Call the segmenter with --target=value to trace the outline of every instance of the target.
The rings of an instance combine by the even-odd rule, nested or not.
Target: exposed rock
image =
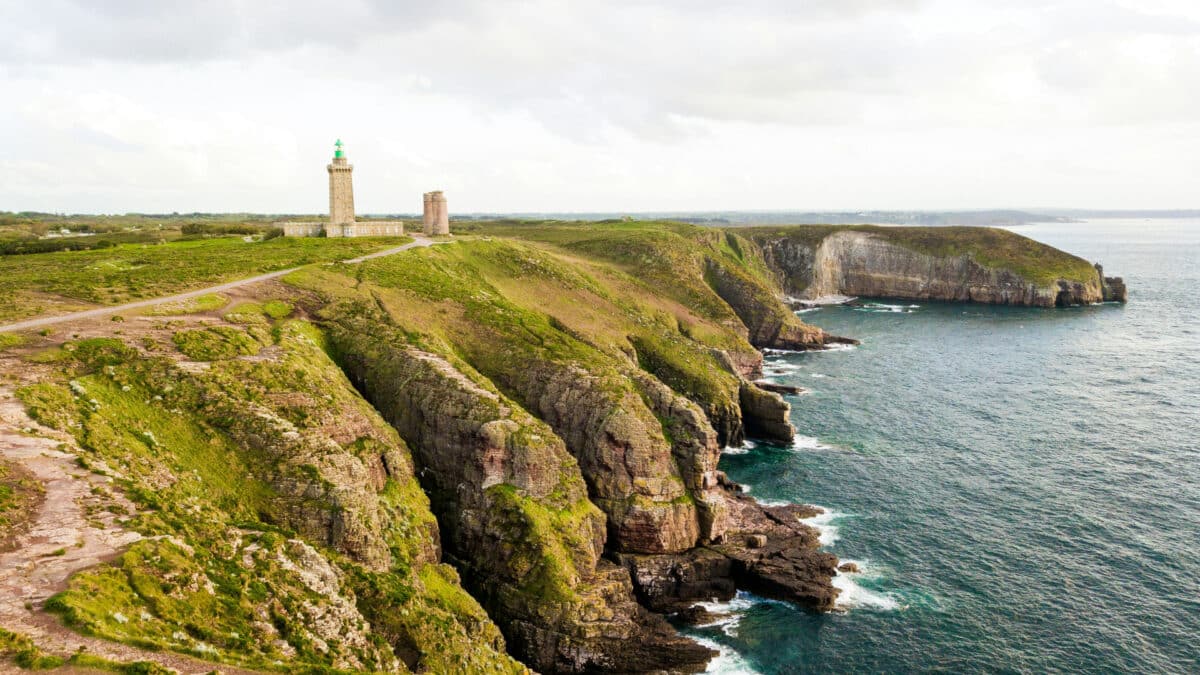
[[[870,231],[841,230],[824,237],[819,243],[787,236],[786,232],[765,233],[755,237],[762,249],[765,259],[786,291],[806,299],[837,295],[971,302],[1049,307],[1100,302],[1106,298],[1119,299],[1124,297],[1124,284],[1119,278],[1106,282],[1098,269],[1097,279],[1084,282],[1061,279],[1055,283],[1043,284],[1032,281],[1011,270],[981,264],[968,255],[938,257],[906,248]]]
[[[518,372],[497,374],[497,379],[516,390],[565,443],[578,462],[593,502],[608,515],[611,548],[632,552],[675,552],[689,549],[699,539],[699,521],[694,503],[687,499],[687,485],[674,460],[673,448],[663,438],[659,422],[639,395],[613,375],[597,375],[576,365],[545,361],[527,364]],[[677,398],[665,386],[657,395]],[[690,470],[704,472],[702,465]]]
[[[1098,262],[1094,266],[1101,281],[1102,299],[1106,302],[1127,302],[1127,291],[1125,283],[1121,277],[1108,277],[1104,276],[1102,267]]]
[[[789,420],[790,406],[779,394],[768,392],[749,382],[743,382],[740,391],[740,398],[744,425],[749,436],[778,442],[791,443],[794,439],[796,433]]]
[[[832,585],[837,565],[836,557],[819,549],[818,532],[799,521],[821,512],[813,507],[799,506],[763,507],[749,497],[726,492],[727,508],[730,515],[729,530],[721,541],[677,555],[620,555],[617,560],[630,569],[639,600],[650,609],[662,612],[680,612],[699,600],[729,600],[740,587],[766,596],[790,601],[802,606],[820,610],[832,609],[838,592]]]
[[[352,378],[409,443],[420,468],[419,474],[441,523],[448,551],[462,571],[464,582],[502,628],[510,651],[537,670],[548,672],[642,672],[656,670],[700,672],[714,652],[678,635],[661,617],[648,613],[636,603],[627,571],[600,560],[606,534],[603,515],[589,501],[579,467],[554,431],[509,400],[469,378],[440,356],[411,349],[380,320],[368,333],[353,325],[334,325],[331,332]],[[561,405],[560,415],[587,414],[587,410],[569,411],[566,406],[588,404],[550,385],[545,391],[549,405]],[[641,521],[646,537],[661,536],[654,528],[669,528],[671,523]],[[605,468],[631,484],[638,476],[618,465]],[[619,439],[621,431],[602,426]]]
[[[853,562],[843,562],[837,568],[839,572],[846,573],[859,573],[860,569],[858,565]]]
[[[857,340],[831,335],[819,328],[802,323],[783,304],[775,290],[768,287],[760,280],[740,270],[734,269],[709,260],[706,269],[706,278],[713,289],[735,312],[748,329],[748,340],[755,346],[799,351],[820,349],[828,344],[841,343],[857,344]]]
[[[650,610],[665,613],[682,610],[697,600],[728,600],[735,595],[737,588],[734,578],[733,560],[728,556],[708,548],[702,547],[679,555],[648,555],[618,554],[616,559],[630,570],[638,600]]]
[[[807,393],[808,390],[798,386],[782,384],[761,380],[757,380],[752,383],[759,388],[765,391],[781,394],[797,395]]]
[[[676,616],[678,620],[686,625],[695,626],[700,626],[710,624],[730,616],[728,614],[714,613],[710,611],[702,605],[697,604],[683,609],[678,612]]]

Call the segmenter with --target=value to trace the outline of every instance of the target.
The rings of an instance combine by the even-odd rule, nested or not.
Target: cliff
[[[1006,230],[987,228],[911,228],[799,226],[788,228],[750,228],[743,233],[758,244],[775,278],[789,294],[810,299],[833,295],[972,302],[1049,307],[1113,301],[1125,302],[1126,292],[1122,279],[1104,277],[1101,267]]]
[[[236,668],[307,672],[701,672],[715,653],[677,633],[662,616],[745,589],[817,612],[834,608],[836,561],[802,520],[817,512],[803,505],[762,507],[720,470],[721,450],[750,437],[786,445],[794,439],[790,401],[757,385],[764,348],[817,349],[852,340],[804,323],[781,301],[786,295],[844,293],[1050,306],[1124,297],[1124,285],[1086,262],[1002,231],[944,228],[934,232],[889,228],[780,228],[725,231],[668,223],[496,223],[484,223],[454,243],[358,263],[309,266],[224,305],[73,326],[70,336],[26,335],[0,344],[0,359],[28,413],[97,486],[86,506],[47,489],[45,502],[66,504],[113,541],[112,554],[62,568],[61,593],[29,602],[75,632],[55,643],[30,643],[66,658],[62,640],[83,639],[139,650],[150,662],[184,654]]]
[[[150,650],[182,653],[253,669],[390,671],[395,672],[527,672],[506,654],[501,631],[460,584],[458,571],[442,562],[440,529],[414,472],[413,458],[405,441],[358,395],[338,366],[324,353],[324,336],[307,322],[286,319],[269,326],[267,317],[241,312],[251,324],[175,321],[136,326],[137,340],[85,336],[27,355],[19,394],[34,420],[64,433],[78,464],[109,481],[98,508],[121,514],[117,526],[137,540],[113,561],[73,574],[63,592],[47,600],[44,608],[81,633]]]

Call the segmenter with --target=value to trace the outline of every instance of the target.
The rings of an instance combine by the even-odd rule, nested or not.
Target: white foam
[[[857,345],[842,343],[826,344],[821,350],[815,350],[815,353],[827,352],[848,351],[853,350],[857,348]]]
[[[694,605],[702,607],[715,617],[712,621],[702,624],[697,624],[696,628],[711,628],[718,627],[729,637],[737,637],[737,628],[742,617],[742,613],[752,606],[753,602],[743,594],[740,593],[732,599],[724,602],[720,601],[698,602]]]
[[[799,350],[793,350],[765,347],[762,350],[765,355],[777,355],[800,354],[806,353]]]
[[[764,499],[754,498],[757,504],[768,507],[783,506],[787,506],[794,503],[786,500]]]
[[[832,522],[842,515],[826,507],[817,507],[822,509],[822,512],[809,518],[801,519],[801,522],[817,530],[819,535],[818,540],[822,546],[830,546],[839,540],[838,527]]]
[[[824,443],[814,437],[800,435],[796,435],[791,446],[795,450],[823,450],[832,449],[832,446]]]
[[[857,607],[869,608],[889,611],[901,609],[900,603],[894,598],[888,595],[876,592],[864,587],[857,583],[856,578],[875,578],[880,575],[873,573],[869,562],[861,561],[841,560],[842,563],[853,563],[858,566],[860,571],[856,573],[838,572],[832,580],[832,585],[840,591],[836,604],[838,608],[847,609]]]
[[[759,671],[753,669],[740,654],[733,650],[723,646],[713,640],[701,637],[690,636],[699,644],[719,652],[718,656],[711,660],[705,672],[722,675],[761,675]]]
[[[727,446],[722,450],[722,454],[733,455],[742,455],[747,454],[757,445],[754,441],[748,440],[744,440],[741,446]]]
[[[826,378],[829,376],[824,374],[818,373],[811,373],[811,377],[816,378]]]
[[[880,303],[868,303],[855,308],[856,311],[887,313],[912,313],[913,310],[920,308],[920,305],[900,305]]]

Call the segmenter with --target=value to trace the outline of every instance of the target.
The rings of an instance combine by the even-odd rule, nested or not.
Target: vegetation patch
[[[76,303],[111,305],[169,295],[267,272],[315,263],[349,259],[396,245],[396,238],[320,238],[280,237],[264,241],[245,242],[240,236],[144,243],[119,244],[101,249],[60,251],[16,256],[0,256],[0,277],[6,281],[0,292],[0,321],[12,321],[42,313],[64,299]]]
[[[34,419],[72,434],[81,449],[81,462],[109,473],[138,508],[124,525],[147,536],[112,563],[78,573],[46,606],[80,632],[150,649],[168,650],[262,670],[293,672],[388,671],[399,661],[435,672],[524,672],[504,652],[499,632],[447,568],[433,576],[424,568],[435,565],[437,527],[402,442],[359,396],[324,351],[324,335],[309,323],[283,320],[274,333],[281,355],[273,361],[218,360],[202,371],[183,370],[168,357],[148,357],[116,339],[79,340],[65,344],[54,378],[17,390]],[[338,468],[353,458],[377,463],[386,455],[389,472],[374,495],[385,521],[366,520],[371,502],[336,502],[348,484],[357,491],[364,480],[337,483]],[[321,523],[336,515],[350,526],[359,521],[379,531],[391,563],[362,565],[350,544],[334,550]],[[295,482],[324,491],[321,497],[296,499]],[[351,438],[338,440],[348,424],[355,430]]]
[[[148,316],[165,316],[190,314],[214,311],[226,305],[229,301],[228,297],[215,293],[210,293],[178,302],[159,304],[144,313]]]
[[[15,535],[23,531],[44,498],[44,486],[18,465],[0,458],[0,551],[12,550]]]
[[[201,329],[195,329],[176,332],[171,338],[180,352],[195,360],[202,361],[210,361],[233,358],[242,355],[253,355],[259,351],[260,345],[256,340],[243,330],[226,326],[214,326]]]

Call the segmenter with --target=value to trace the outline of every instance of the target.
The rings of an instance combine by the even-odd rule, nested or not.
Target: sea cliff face
[[[841,229],[827,234],[818,241],[793,237],[780,230],[773,232],[759,232],[754,235],[776,277],[790,294],[809,299],[838,295],[1050,307],[1126,300],[1125,287],[1119,278],[1105,278],[1101,269],[1076,258],[1060,277],[1053,272],[1061,260],[1046,260],[1046,269],[1034,274],[1015,270],[997,261],[981,260],[966,250],[959,252],[948,246],[937,253],[925,252],[889,239],[886,227],[868,231]],[[1052,248],[1035,243],[1030,247],[1035,264]],[[1004,232],[1004,238],[1019,236]]]
[[[729,231],[659,223],[585,225],[497,223],[470,239],[357,264],[308,267],[261,291],[289,310],[281,314],[249,301],[202,315],[87,326],[81,339],[31,336],[20,357],[8,357],[30,415],[71,443],[81,465],[113,481],[135,511],[121,522],[139,539],[114,561],[79,572],[47,606],[71,626],[107,640],[190,654],[236,666],[405,672],[687,673],[703,671],[715,652],[678,634],[662,615],[691,611],[696,601],[731,598],[740,588],[819,612],[835,608],[837,562],[803,520],[819,513],[813,506],[762,506],[720,471],[721,450],[749,438],[789,445],[804,402],[761,387],[762,349],[811,350],[854,341],[803,323],[781,300],[787,295],[851,294],[1051,306],[1124,298],[1124,285],[1083,260],[991,230],[920,232],[795,228]]]

